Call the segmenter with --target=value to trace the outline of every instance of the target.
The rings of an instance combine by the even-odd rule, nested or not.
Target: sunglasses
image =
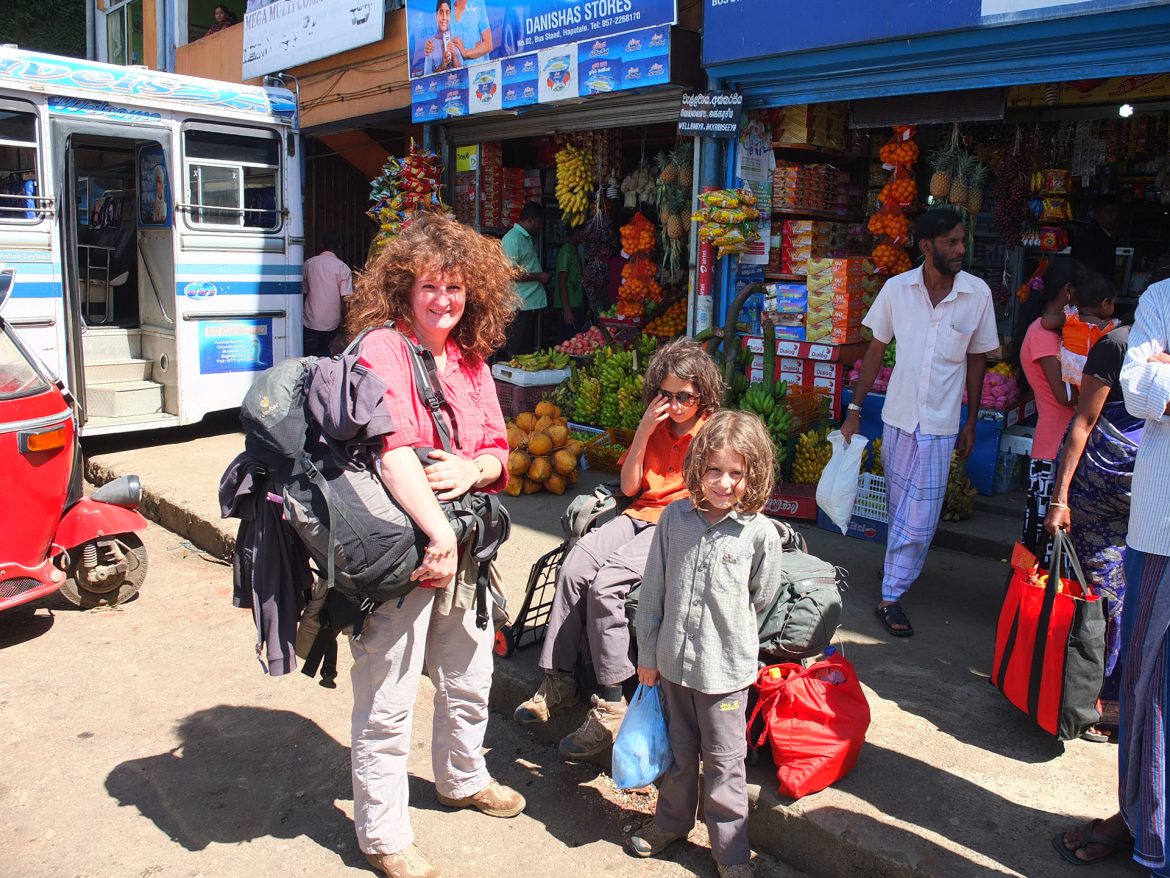
[[[672,392],[659,388],[658,395],[665,398],[668,404],[673,400],[681,406],[688,406],[698,401],[699,395],[687,392]]]

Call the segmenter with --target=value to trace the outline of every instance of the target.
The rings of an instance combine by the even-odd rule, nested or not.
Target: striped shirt
[[[757,616],[771,603],[780,587],[782,544],[775,526],[763,515],[731,513],[714,525],[687,499],[674,502],[665,509],[655,531],[639,595],[636,623],[640,666],[657,669],[667,681],[707,694],[722,694],[746,688],[756,679],[759,646]]]
[[[1144,552],[1170,557],[1170,498],[1165,489],[1165,482],[1170,469],[1170,418],[1165,414],[1170,401],[1170,364],[1146,362],[1152,355],[1170,351],[1170,279],[1150,286],[1140,298],[1120,379],[1127,409],[1133,416],[1147,419],[1135,465],[1127,545]]]

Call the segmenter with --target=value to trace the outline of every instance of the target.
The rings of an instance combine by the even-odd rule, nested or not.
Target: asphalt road
[[[343,647],[339,689],[327,691],[299,673],[275,680],[264,676],[253,655],[254,635],[249,612],[232,608],[230,571],[158,526],[144,534],[151,568],[139,599],[118,609],[78,612],[58,596],[0,616],[0,810],[6,829],[0,836],[0,874],[30,878],[126,878],[130,876],[323,876],[370,873],[353,837],[348,745],[348,650]],[[430,715],[429,684],[423,680],[416,716],[412,776],[412,816],[420,845],[449,877],[505,875],[557,878],[577,872],[618,876],[715,876],[702,828],[662,861],[637,861],[623,852],[620,841],[652,811],[652,796],[619,793],[598,769],[560,763],[554,746],[495,714],[487,736],[492,773],[528,796],[527,813],[509,822],[443,808],[435,800],[427,742]],[[763,857],[755,865],[762,878],[799,878],[798,873]]]

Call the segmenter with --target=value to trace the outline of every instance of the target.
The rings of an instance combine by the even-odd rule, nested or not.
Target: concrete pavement
[[[832,788],[797,802],[777,798],[774,770],[766,757],[751,772],[753,845],[818,878],[854,876],[938,876],[1015,875],[1036,878],[1065,875],[1069,868],[1052,850],[1050,839],[1059,828],[1116,810],[1116,751],[1111,745],[1053,742],[1040,733],[987,683],[995,620],[1006,572],[1001,552],[1015,526],[1010,517],[984,509],[950,543],[985,552],[988,558],[939,548],[932,552],[923,577],[904,602],[919,633],[908,639],[889,638],[871,614],[878,597],[882,548],[802,525],[813,552],[851,571],[841,640],[868,693],[873,717],[862,759],[853,773]],[[217,558],[229,551],[236,523],[219,521],[215,490],[221,472],[243,443],[226,420],[163,436],[104,437],[85,441],[88,477],[97,483],[131,472],[142,477],[149,515]],[[559,543],[557,523],[566,498],[540,494],[507,500],[514,520],[513,536],[499,557],[512,606],[518,608],[533,560]],[[539,679],[535,648],[498,661],[492,705],[505,716],[535,689]],[[584,714],[579,710],[536,731],[551,741],[573,729]],[[1138,867],[1119,858],[1093,869],[1102,878],[1143,875]],[[587,472],[579,487],[590,488],[600,477]]]

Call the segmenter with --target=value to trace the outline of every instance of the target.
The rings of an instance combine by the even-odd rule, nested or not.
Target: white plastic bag
[[[862,458],[868,439],[857,432],[847,444],[842,433],[838,430],[830,433],[827,438],[832,446],[832,457],[824,469],[817,485],[816,496],[817,504],[845,535],[857,495]]]

